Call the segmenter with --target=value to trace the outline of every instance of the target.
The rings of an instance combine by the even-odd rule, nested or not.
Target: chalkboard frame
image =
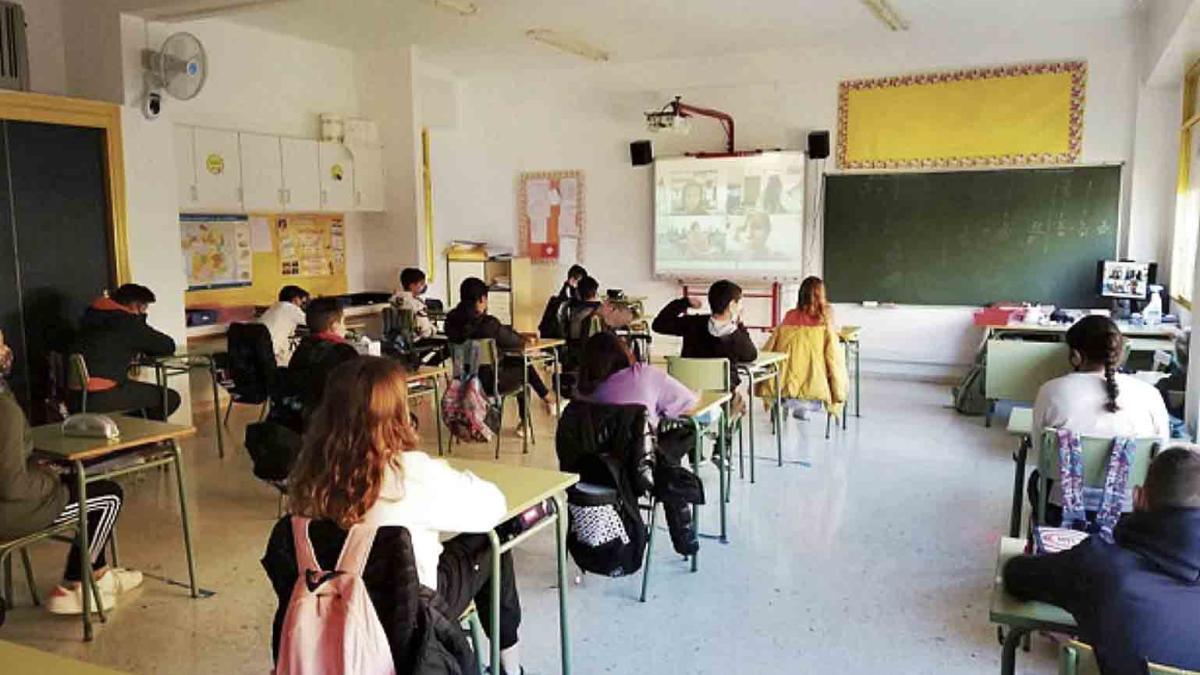
[[[843,303],[873,301],[890,304],[932,307],[976,307],[999,301],[1042,301],[1065,307],[1098,307],[1104,304],[1095,287],[1094,271],[1097,260],[1118,258],[1125,225],[1121,217],[1124,200],[1124,162],[1041,166],[935,168],[903,171],[857,170],[830,171],[823,175],[818,194],[822,199],[822,260],[830,301]],[[971,291],[969,283],[944,284],[939,280],[937,286],[967,289],[960,294],[957,290],[952,294],[941,288],[935,293],[905,290],[893,292],[861,292],[859,288],[871,286],[862,282],[864,270],[880,270],[881,266],[868,264],[868,255],[847,265],[846,256],[830,249],[845,243],[846,232],[835,229],[843,222],[836,213],[831,217],[831,209],[848,208],[844,204],[839,207],[831,199],[831,190],[838,189],[837,182],[859,178],[876,179],[901,185],[898,181],[915,180],[941,175],[968,181],[983,174],[1005,179],[1039,176],[1046,173],[1070,174],[1064,182],[1083,180],[1079,175],[1088,175],[1103,182],[1100,187],[1104,192],[1094,199],[1097,205],[1084,204],[1082,213],[1089,214],[1096,209],[1102,209],[1103,219],[1094,233],[1077,235],[1087,241],[1079,254],[1066,253],[1067,258],[1060,264],[1049,258],[1020,258],[1067,271],[1062,274],[1066,283],[1050,282],[1056,292],[1025,295],[1017,293]],[[1011,258],[1021,251],[1015,248],[998,251]],[[1022,278],[1043,280],[1044,271],[1039,275],[1027,274]],[[924,237],[916,241],[931,241],[933,237]],[[1071,289],[1064,292],[1060,290],[1064,285]],[[1087,228],[1081,221],[1077,227]],[[897,286],[892,278],[891,287]],[[931,295],[938,299],[928,300]]]

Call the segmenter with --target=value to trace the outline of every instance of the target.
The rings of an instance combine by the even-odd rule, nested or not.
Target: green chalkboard
[[[940,305],[982,305],[995,301],[1036,301],[1069,308],[1097,306],[1096,261],[1113,258],[1117,248],[1121,170],[1119,165],[1044,169],[1021,169],[933,173],[847,174],[826,177],[824,228],[824,273],[830,300],[844,302],[872,301]]]

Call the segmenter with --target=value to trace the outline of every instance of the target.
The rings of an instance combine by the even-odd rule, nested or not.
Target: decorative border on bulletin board
[[[1063,62],[966,69],[954,71],[844,81],[839,84],[837,159],[839,167],[846,169],[883,169],[1014,166],[1073,163],[1078,160],[1081,151],[1087,68],[1086,62],[1080,61]],[[1010,78],[1059,73],[1070,74],[1069,115],[1065,131],[1067,135],[1067,148],[1065,152],[988,154],[972,156],[938,157],[916,157],[848,160],[850,97],[852,91]]]
[[[574,263],[583,261],[586,217],[586,187],[584,173],[578,169],[542,172],[523,172],[518,175],[516,210],[519,254],[530,257],[532,262],[545,264]],[[574,205],[574,223],[561,223],[562,208],[560,203],[552,205],[552,223],[548,223],[544,241],[532,242],[534,231],[529,214],[530,182],[544,180],[552,182],[552,189],[556,190],[563,180],[573,180],[575,186]]]

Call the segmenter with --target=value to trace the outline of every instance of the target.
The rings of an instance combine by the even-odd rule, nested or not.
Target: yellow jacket
[[[782,391],[784,398],[821,401],[832,414],[840,416],[846,400],[848,391],[848,374],[843,351],[837,335],[830,326],[802,326],[784,325],[778,327],[761,350],[789,354],[781,375]],[[775,399],[774,380],[767,380],[757,385],[756,394],[765,399]]]

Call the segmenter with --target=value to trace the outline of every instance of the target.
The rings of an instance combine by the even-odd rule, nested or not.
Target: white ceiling
[[[571,34],[611,53],[613,60],[625,62],[670,57],[689,57],[788,48],[799,45],[867,41],[884,38],[889,32],[859,0],[549,0],[474,0],[480,11],[472,17],[462,17],[434,6],[432,0],[290,0],[228,14],[230,20],[352,49],[366,45],[417,44],[427,59],[459,71],[485,66],[564,65],[582,62],[579,57],[564,55],[524,37],[529,28],[549,28]],[[1139,0],[889,0],[911,24],[911,36],[995,29],[1009,33],[1028,25],[1117,18],[1135,12]]]

